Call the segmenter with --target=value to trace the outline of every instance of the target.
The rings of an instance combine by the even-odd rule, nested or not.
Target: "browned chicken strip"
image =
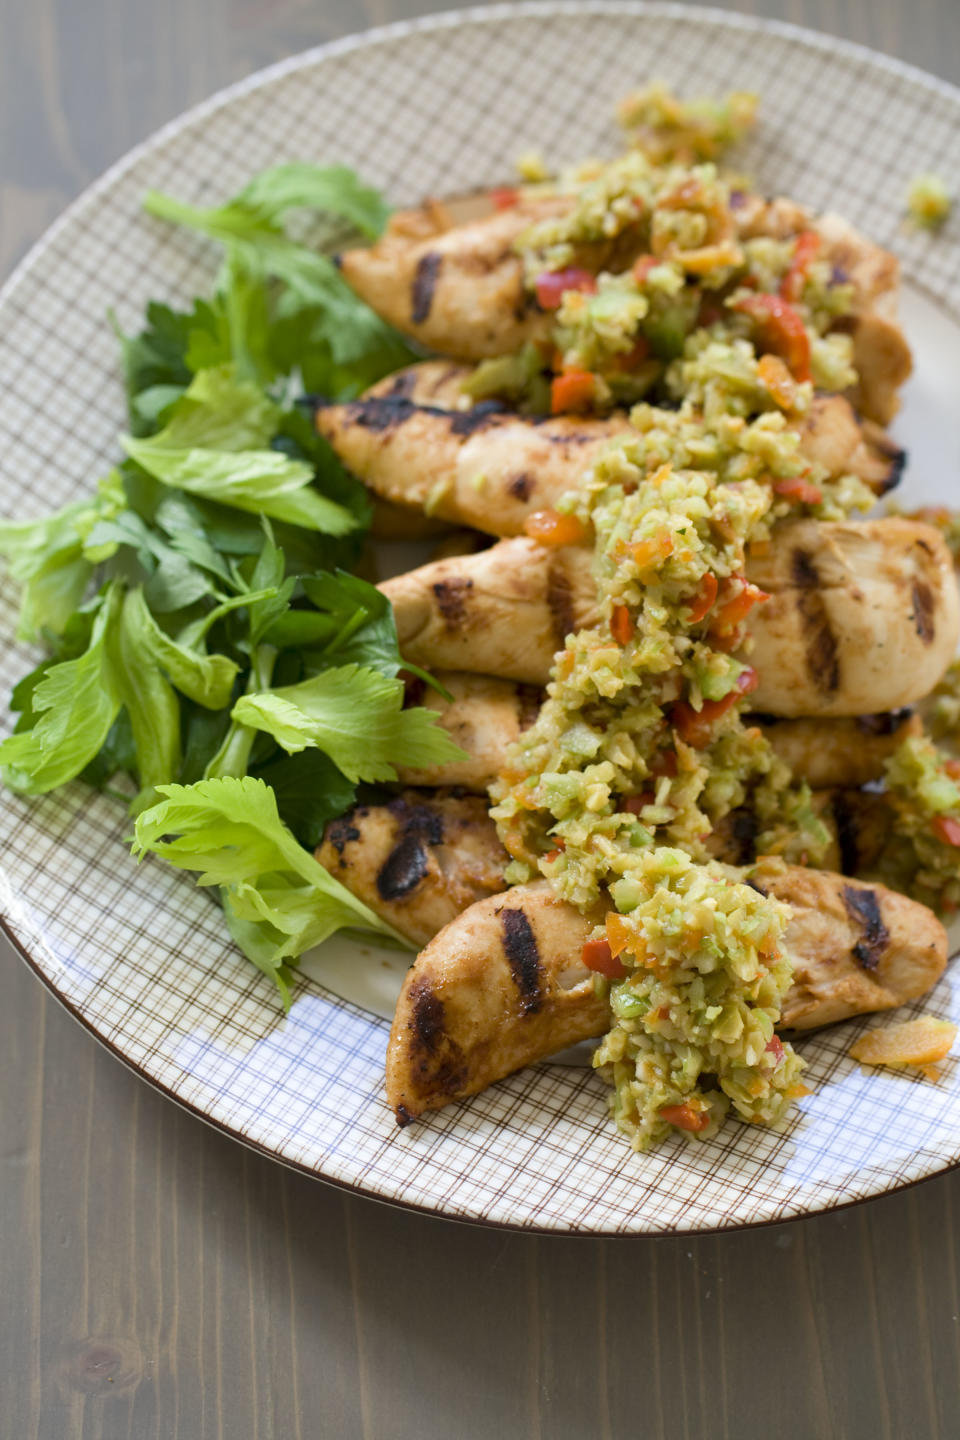
[[[859,420],[850,401],[840,394],[822,394],[814,397],[810,408],[801,425],[801,450],[806,457],[823,465],[832,479],[851,474],[858,477],[879,496],[887,493],[899,484],[906,462],[906,452],[893,441],[880,426],[871,421]]]
[[[549,549],[520,536],[474,555],[435,562],[382,583],[379,587],[393,605],[401,653],[414,664],[497,676],[536,685],[546,685],[553,656],[570,631],[594,623],[598,615],[590,552],[585,549]]]
[[[329,441],[344,464],[390,506],[428,509],[431,516],[500,536],[519,535],[530,512],[554,506],[565,492],[576,487],[611,439],[631,432],[626,411],[601,418],[570,415],[531,420],[488,403],[468,407],[460,386],[469,369],[446,362],[427,361],[381,381],[356,402],[319,407],[316,416],[317,429]],[[897,485],[905,455],[876,425],[860,425],[848,401],[839,395],[816,396],[800,428],[801,448],[808,457],[824,465],[832,478],[854,473],[880,495]]]
[[[418,681],[408,685],[408,704],[426,704],[438,714],[438,721],[471,758],[418,770],[398,768],[401,783],[431,786],[460,786],[483,793],[505,767],[508,749],[535,720],[543,699],[543,690],[517,682],[462,672],[439,671],[435,677],[452,696],[450,703]],[[746,717],[747,723],[758,725],[797,779],[808,782],[814,789],[857,788],[882,777],[886,761],[906,738],[922,733],[921,717],[907,709],[873,715],[831,719],[783,719],[753,714]]]
[[[507,889],[502,875],[509,860],[483,799],[410,788],[385,805],[360,805],[329,824],[316,858],[354,894],[407,937],[421,946],[474,900]],[[854,790],[833,789],[813,792],[813,807],[831,838],[823,868],[846,875],[870,869],[876,861],[885,838],[889,813],[881,796]],[[712,858],[741,867],[755,863],[758,826],[753,812],[746,808],[731,812],[718,825],[706,843]]]
[[[535,721],[543,699],[543,692],[537,688],[506,680],[463,672],[440,672],[434,676],[452,695],[449,702],[419,682],[407,686],[407,704],[425,704],[439,716],[439,721],[470,758],[419,769],[398,767],[398,776],[403,784],[460,786],[483,794],[503,767],[509,746]]]
[[[943,925],[927,907],[887,888],[800,867],[788,867],[784,874],[767,876],[760,865],[753,881],[792,906],[793,914],[785,936],[785,946],[794,963],[794,978],[782,1011],[782,1028],[811,1029],[864,1013],[892,1009],[927,992],[944,971],[947,959],[947,937]]]
[[[544,216],[564,212],[573,202],[570,196],[532,198],[516,206],[452,226],[442,206],[431,203],[420,210],[397,214],[374,247],[349,251],[341,256],[342,272],[354,290],[385,319],[439,353],[470,362],[508,353],[546,333],[549,322],[524,287],[522,262],[512,247],[524,228]],[[742,238],[767,235],[784,240],[808,228],[818,232],[838,280],[854,286],[854,313],[839,323],[853,333],[855,361],[861,376],[855,399],[866,416],[882,425],[890,422],[898,407],[897,390],[912,370],[909,348],[896,320],[900,268],[896,257],[866,239],[837,215],[816,216],[789,200],[744,196],[733,217]],[[576,258],[593,270],[626,268],[640,251],[641,235],[626,231],[616,245],[616,254],[604,245]]]
[[[345,405],[322,407],[317,413],[317,428],[330,442],[344,464],[379,495],[395,504],[428,509],[431,516],[503,536],[521,534],[526,517],[534,510],[550,507],[568,490],[575,487],[612,437],[629,431],[629,421],[623,411],[604,419],[561,415],[537,422],[483,403],[466,409],[411,400],[401,391],[404,383],[422,378],[407,370],[376,387],[361,399]],[[450,366],[428,362],[415,370],[448,373]]]
[[[393,217],[383,236],[372,247],[347,251],[340,256],[341,272],[354,291],[388,322],[434,351],[473,361],[513,351],[550,325],[548,319],[531,300],[525,289],[522,262],[513,244],[527,226],[570,205],[566,198],[529,201],[466,224],[445,228],[436,211],[402,212]]]
[[[949,551],[939,533],[929,526],[897,517],[873,521],[832,523],[797,521],[781,527],[767,552],[748,565],[749,578],[772,596],[750,613],[751,662],[760,674],[754,701],[758,709],[780,716],[851,716],[909,705],[930,691],[948,667],[960,633],[960,604]],[[475,555],[436,562],[381,584],[393,604],[401,651],[415,665],[473,671],[545,686],[554,654],[570,631],[596,622],[597,610],[590,555],[586,548],[548,549],[524,538],[513,538]]]
[[[759,710],[782,716],[851,716],[907,706],[929,693],[949,665],[960,634],[960,602],[950,554],[938,531],[916,522],[887,518],[873,521],[830,523],[800,520],[781,526],[767,552],[749,562],[749,578],[772,596],[751,615],[752,661],[760,679],[752,701]]]
[[[591,926],[577,910],[554,897],[547,882],[537,882],[479,902],[441,931],[422,952],[406,977],[393,1021],[387,1055],[386,1094],[400,1124],[480,1091],[497,1080],[580,1040],[601,1036],[610,1024],[609,1012],[580,956]],[[947,946],[943,926],[926,908],[882,887],[865,885],[839,876],[790,866],[778,876],[758,871],[757,883],[794,907],[784,942],[795,964],[795,979],[784,1004],[782,1028],[810,1029],[861,1013],[892,1008],[926,992],[944,971]]]
[[[415,944],[423,945],[458,914],[479,900],[504,889],[503,872],[507,859],[488,814],[487,801],[479,796],[407,790],[383,806],[357,805],[328,825],[321,845],[315,857],[354,893]]]
[[[386,1060],[386,1095],[399,1123],[404,1125],[424,1112],[476,1093],[509,1074],[581,1040],[600,1035],[610,1026],[607,998],[596,993],[591,972],[582,963],[581,950],[593,927],[579,912],[555,897],[546,881],[479,902],[451,923],[423,950],[406,977],[392,1025]]]
[[[920,717],[907,710],[855,717],[823,720],[805,718],[780,720],[764,719],[761,727],[776,752],[798,779],[806,780],[815,790],[837,787],[857,788],[882,777],[885,763],[904,740],[923,732]]]

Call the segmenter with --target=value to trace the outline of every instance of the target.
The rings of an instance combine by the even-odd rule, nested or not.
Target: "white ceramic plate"
[[[226,196],[262,165],[291,158],[352,163],[399,204],[508,179],[516,149],[536,144],[557,161],[615,147],[611,110],[616,97],[645,79],[660,76],[687,93],[749,87],[763,94],[763,124],[747,160],[763,186],[841,213],[901,256],[910,287],[904,311],[918,362],[897,432],[913,451],[905,493],[910,500],[952,500],[960,461],[960,411],[955,396],[960,350],[960,222],[932,238],[902,228],[902,193],[913,174],[929,168],[960,177],[960,92],[868,52],[793,29],[671,5],[549,4],[494,7],[397,26],[308,53],[235,87],[164,129],[93,186],[40,242],[0,295],[0,512],[19,517],[36,514],[88,490],[114,459],[124,408],[107,308],[134,330],[148,296],[183,302],[208,288],[216,261],[204,242],[143,217],[138,200],[151,185],[196,202]],[[0,899],[10,934],[44,981],[99,1038],[146,1078],[214,1124],[282,1161],[359,1192],[444,1215],[508,1226],[576,1233],[662,1232],[742,1226],[827,1209],[915,1181],[960,1162],[960,1073],[951,1061],[940,1084],[859,1069],[846,1053],[865,1022],[842,1025],[802,1042],[814,1090],[785,1136],[730,1123],[708,1144],[670,1143],[650,1156],[635,1156],[607,1122],[605,1086],[584,1066],[543,1064],[400,1132],[381,1095],[387,1021],[400,979],[395,956],[334,941],[305,964],[289,1016],[280,1015],[271,986],[231,947],[216,906],[184,876],[153,862],[135,868],[122,841],[130,825],[116,804],[78,785],[34,802],[2,794]],[[0,684],[4,693],[35,657],[14,640],[16,589],[6,580],[0,592]],[[950,971],[919,1009],[960,1020],[960,990]]]

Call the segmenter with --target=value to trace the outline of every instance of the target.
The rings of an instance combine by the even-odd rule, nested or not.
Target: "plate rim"
[[[75,196],[27,249],[0,286],[1,308],[74,219],[140,163],[155,146],[249,94],[318,63],[420,33],[440,32],[464,25],[497,24],[507,20],[542,19],[596,15],[629,20],[654,19],[720,27],[732,32],[768,35],[834,56],[843,55],[960,106],[960,87],[919,67],[856,42],[790,22],[673,0],[504,0],[492,5],[476,5],[396,21],[320,43],[251,72],[175,115],[117,158]],[[635,1239],[717,1234],[770,1227],[846,1209],[909,1189],[960,1168],[960,1154],[922,1175],[882,1182],[865,1194],[805,1206],[791,1212],[759,1219],[639,1228],[587,1227],[566,1221],[562,1226],[460,1213],[389,1194],[318,1170],[240,1132],[180,1095],[122,1051],[57,987],[54,975],[46,971],[15,927],[13,914],[0,914],[0,930],[15,952],[73,1019],[138,1078],[219,1133],[291,1170],[335,1188],[395,1208],[455,1223],[524,1234],[587,1239]],[[925,286],[910,282],[935,298]]]

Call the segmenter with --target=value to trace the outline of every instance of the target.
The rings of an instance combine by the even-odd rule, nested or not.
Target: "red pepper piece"
[[[627,973],[618,958],[614,957],[607,939],[586,941],[582,949],[582,961],[587,968],[610,979],[623,979]]]
[[[595,395],[595,377],[590,371],[570,369],[555,377],[551,383],[551,413],[556,414],[587,410],[592,406]]]
[[[502,210],[514,207],[518,204],[520,197],[519,190],[514,187],[495,187],[488,194],[495,209]]]
[[[618,645],[624,647],[628,644],[634,633],[634,623],[628,608],[622,604],[613,607],[610,623],[611,635]]]
[[[795,303],[801,299],[811,265],[818,255],[821,245],[821,237],[817,232],[808,230],[802,232],[796,237],[793,256],[789,267],[781,282],[779,293],[781,297],[789,302]]]
[[[789,500],[793,503],[815,505],[822,501],[822,493],[820,488],[800,477],[776,480],[772,486],[775,493]]]
[[[538,303],[543,310],[554,310],[560,307],[564,293],[570,290],[593,294],[597,288],[596,277],[588,271],[579,267],[570,267],[557,271],[547,271],[539,275],[535,282],[535,292]]]
[[[794,307],[780,296],[762,292],[744,297],[735,302],[734,307],[754,320],[760,342],[769,350],[780,355],[798,381],[811,380],[811,350],[809,338],[803,318]]]
[[[726,634],[733,630],[745,619],[756,604],[766,602],[770,597],[769,593],[746,581],[745,577],[733,577],[733,592],[716,611],[711,626],[711,633]]]
[[[692,600],[685,603],[688,611],[688,624],[695,624],[702,620],[712,608],[717,598],[719,587],[717,577],[708,571],[703,578],[696,594]]]
[[[937,816],[933,822],[933,830],[936,836],[946,844],[956,847],[960,847],[960,820],[949,816]]]
[[[735,689],[718,701],[705,701],[698,712],[687,701],[679,701],[672,707],[671,722],[676,732],[684,742],[695,748],[704,748],[709,744],[715,723],[746,694],[756,688],[758,681],[757,672],[750,667],[746,667],[739,678]]]

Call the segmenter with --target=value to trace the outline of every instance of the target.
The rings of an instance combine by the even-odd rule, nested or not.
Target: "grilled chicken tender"
[[[800,520],[780,526],[768,551],[748,564],[749,578],[772,597],[753,611],[749,629],[754,644],[749,658],[760,678],[752,700],[759,710],[782,716],[854,716],[873,711],[889,711],[910,704],[930,692],[950,663],[960,634],[960,602],[950,554],[940,534],[931,527],[896,517],[870,521],[829,523]]]
[[[570,206],[565,197],[532,200],[468,223],[447,228],[441,207],[396,214],[373,247],[346,251],[340,257],[341,272],[354,291],[385,320],[434,351],[473,361],[513,351],[549,327],[549,320],[526,293],[521,259],[514,251],[514,243],[526,227]]]
[[[905,739],[923,733],[920,716],[907,709],[874,715],[822,720],[805,718],[779,720],[765,719],[760,725],[776,753],[790,768],[796,778],[807,781],[814,790],[841,787],[857,788],[883,777],[885,763]],[[756,721],[757,717],[748,715],[747,722]]]
[[[554,896],[547,882],[537,882],[479,902],[447,926],[424,949],[408,973],[396,1008],[387,1053],[386,1094],[400,1124],[478,1092],[497,1080],[578,1041],[601,1036],[611,1024],[607,1001],[597,994],[580,954],[592,926],[577,910]],[[893,1008],[926,992],[944,971],[947,947],[943,925],[923,906],[879,886],[869,886],[831,874],[788,866],[779,876],[758,871],[757,884],[794,907],[784,943],[794,962],[796,976],[784,1004],[781,1028],[809,1029],[862,1013]]]
[[[408,704],[425,704],[438,715],[438,722],[470,758],[418,769],[397,767],[401,783],[425,786],[458,786],[484,794],[503,767],[507,750],[536,719],[543,697],[541,689],[506,680],[463,672],[439,672],[434,676],[452,696],[449,702],[434,692],[427,693],[421,681],[408,689]]]
[[[503,873],[510,858],[498,839],[496,826],[481,798],[410,789],[383,806],[358,806],[328,826],[316,858],[356,896],[415,943],[423,945],[476,898],[506,890]],[[824,868],[845,874],[871,869],[885,840],[889,813],[881,796],[854,790],[833,789],[812,792],[813,808],[831,836]],[[747,808],[732,811],[717,826],[706,844],[712,858],[734,865],[752,865],[756,859],[757,820]]]
[[[408,704],[427,704],[469,759],[416,770],[399,766],[399,778],[403,784],[430,786],[461,786],[483,794],[505,767],[508,749],[534,721],[544,698],[543,690],[517,682],[460,672],[439,671],[434,676],[452,696],[449,702],[419,681],[408,687]],[[906,738],[922,733],[921,717],[906,709],[883,714],[825,720],[809,719],[778,720],[771,716],[747,715],[746,722],[759,727],[798,780],[805,780],[813,789],[858,788],[883,776],[885,762]]]
[[[553,507],[565,492],[576,487],[611,439],[632,432],[626,411],[600,417],[568,415],[535,419],[508,412],[494,402],[468,406],[461,386],[470,369],[447,362],[427,361],[380,381],[361,398],[348,404],[320,406],[316,414],[317,429],[331,444],[342,462],[391,507],[428,508],[431,517],[503,537],[520,534],[531,511]],[[848,401],[839,395],[816,395],[800,427],[801,449],[809,458],[823,464],[832,477],[855,473],[879,495],[896,486],[906,457],[878,426],[860,425]]]
[[[538,882],[477,903],[441,931],[422,952],[406,977],[391,1028],[386,1064],[386,1095],[400,1125],[423,1113],[475,1093],[511,1073],[579,1041],[602,1034],[609,1025],[608,1000],[595,992],[592,973],[582,964],[581,950],[593,926],[577,910],[555,897],[547,882]]]
[[[384,582],[379,587],[393,605],[401,653],[413,663],[441,669],[457,669],[545,686],[553,655],[561,647],[568,632],[596,622],[598,611],[589,550],[576,548],[550,549],[523,537],[506,540],[479,554],[435,562]]]
[[[748,564],[749,578],[772,596],[750,613],[749,628],[755,644],[749,658],[760,676],[753,703],[762,711],[781,716],[851,716],[908,705],[929,692],[947,669],[960,633],[960,605],[949,552],[940,534],[929,526],[899,518],[853,523],[790,522],[779,529],[767,553]],[[526,538],[513,538],[473,556],[433,563],[380,585],[393,604],[401,652],[418,666],[467,670],[543,686],[547,683],[553,657],[569,632],[596,622],[598,613],[589,551],[581,547],[547,549]]]
[[[558,195],[524,200],[518,205],[452,227],[442,207],[433,204],[394,216],[383,237],[373,247],[348,251],[340,257],[342,272],[356,293],[390,323],[436,352],[470,362],[510,352],[547,334],[550,322],[525,288],[522,261],[513,246],[524,230],[535,221],[570,209],[574,197]],[[766,235],[785,240],[805,229],[816,229],[838,278],[854,287],[854,313],[840,323],[853,333],[855,362],[861,376],[857,399],[865,414],[882,425],[890,422],[898,406],[896,391],[911,372],[910,351],[895,319],[900,271],[896,257],[865,239],[837,215],[814,216],[790,200],[746,196],[733,214],[738,233],[743,238]],[[641,230],[624,232],[615,243],[582,247],[574,262],[595,270],[625,270],[641,250]]]
[[[824,854],[818,857],[823,870],[848,875],[870,872],[880,858],[890,820],[890,813],[883,795],[853,789],[834,788],[813,791],[810,798],[813,811],[830,837]],[[746,807],[729,812],[717,825],[705,843],[711,857],[729,864],[750,865],[757,859],[758,822],[753,811]]]
[[[316,858],[354,893],[414,943],[422,946],[450,921],[479,900],[504,889],[503,871],[507,858],[487,813],[487,802],[479,796],[432,792],[405,791],[383,806],[358,805],[328,826]]]
[[[328,439],[343,463],[378,495],[396,504],[428,509],[431,516],[501,536],[519,535],[530,512],[553,506],[566,491],[576,486],[610,439],[631,429],[623,411],[602,419],[570,415],[536,421],[503,411],[496,403],[482,403],[469,408],[410,399],[406,387],[421,389],[416,371],[451,372],[442,362],[428,362],[380,383],[359,400],[344,405],[323,407],[316,414],[317,429]],[[454,375],[467,373],[455,366]]]
[[[805,1030],[831,1024],[858,1014],[893,1009],[926,993],[942,975],[947,962],[947,937],[943,925],[927,907],[887,888],[801,867],[787,867],[784,874],[767,876],[762,865],[755,872],[754,883],[791,905],[793,913],[783,943],[794,964],[793,982],[784,1002],[780,1028]]]

